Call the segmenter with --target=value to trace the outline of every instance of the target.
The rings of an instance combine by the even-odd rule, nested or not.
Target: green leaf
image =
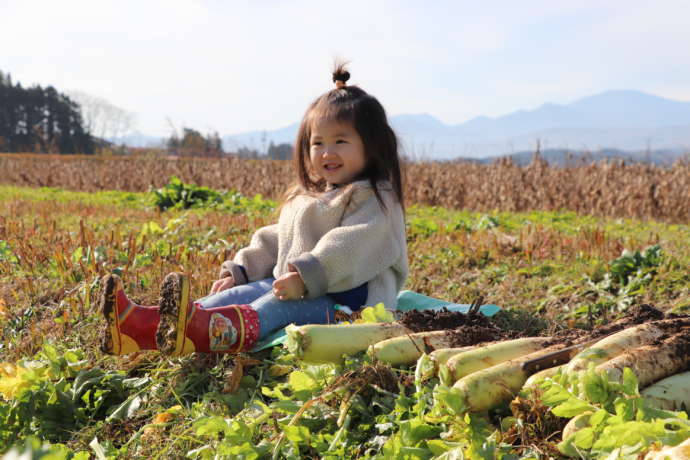
[[[589,427],[584,427],[576,432],[573,436],[572,443],[579,448],[584,449],[589,449],[592,447],[595,437],[595,432],[593,428]]]
[[[638,382],[637,378],[631,368],[625,367],[623,373],[622,389],[625,394],[632,396],[639,396],[638,386]]]
[[[361,322],[367,323],[390,322],[394,321],[395,318],[391,312],[385,309],[384,303],[379,303],[373,307],[367,307],[362,310],[361,315]]]
[[[442,384],[448,387],[452,387],[454,381],[453,376],[449,368],[445,365],[440,365],[439,369],[438,374],[439,379]]]
[[[441,427],[427,424],[417,418],[414,419],[403,421],[399,424],[400,427],[401,439],[405,446],[416,446],[421,440],[435,438],[443,431]]]
[[[80,371],[76,377],[72,385],[72,390],[75,400],[79,397],[90,387],[100,382],[106,378],[106,374],[102,370],[95,368],[84,371]]]
[[[589,421],[590,426],[595,430],[607,420],[611,416],[605,409],[600,409],[590,416]]]
[[[414,447],[402,446],[400,449],[401,458],[413,460],[414,459],[426,460],[432,456],[431,452],[425,448],[418,448]]]
[[[18,259],[13,253],[11,248],[8,242],[0,239],[0,262],[5,261],[12,263],[17,263]]]
[[[130,418],[139,408],[143,400],[144,399],[140,396],[141,392],[138,392],[128,398],[110,414],[106,421],[123,420]]]
[[[241,421],[236,419],[228,422],[226,421],[228,428],[225,434],[226,440],[234,444],[240,444],[244,443],[247,439],[251,439],[253,434],[252,429],[248,425]]]
[[[151,378],[147,376],[145,377],[138,377],[123,379],[122,383],[125,387],[136,390],[141,389],[146,385],[151,382]]]
[[[321,387],[318,382],[305,372],[301,371],[294,371],[289,374],[288,381],[288,387],[292,390],[294,398],[303,401],[310,399],[315,392],[319,391]]]
[[[557,446],[558,450],[565,455],[569,457],[576,458],[585,458],[581,454],[579,450],[574,446],[573,441],[574,435],[569,438],[561,441]]]
[[[608,355],[607,351],[601,348],[590,347],[583,351],[578,354],[575,358],[590,359],[595,359],[606,358]]]
[[[456,442],[450,442],[439,439],[431,439],[426,441],[427,448],[434,454],[436,459],[442,458],[447,460],[451,460],[455,459],[460,460],[464,459],[462,446]]]
[[[81,260],[83,256],[83,249],[81,246],[76,248],[73,252],[71,256],[72,261],[74,264],[78,264]]]
[[[314,380],[316,385],[318,385],[319,389],[327,385],[332,377],[334,377],[339,373],[336,365],[330,363],[320,364],[309,364],[303,363],[301,366],[303,371]]]
[[[451,387],[439,386],[434,393],[434,399],[439,403],[443,404],[455,414],[461,414],[467,412],[467,406],[464,395],[459,389]]]
[[[311,434],[308,428],[304,426],[299,425],[283,426],[283,430],[286,436],[289,440],[297,445],[304,444],[308,444],[311,438]]]
[[[620,417],[622,421],[631,421],[635,419],[636,415],[636,399],[628,399],[618,398],[614,404],[616,414]]]
[[[607,401],[609,397],[609,387],[608,380],[603,376],[597,373],[593,369],[585,373],[583,380],[583,389],[585,398],[594,403],[603,403]]]
[[[266,386],[262,386],[261,389],[262,394],[269,397],[275,398],[282,401],[291,399],[291,397],[285,395],[282,390],[286,385],[277,385],[272,388]]]
[[[627,445],[635,445],[646,437],[653,434],[652,428],[652,424],[644,422],[629,422],[606,427],[593,446],[595,449],[608,450]]]
[[[229,458],[241,460],[255,460],[261,457],[260,453],[248,442],[245,442],[238,445],[226,446],[222,451],[218,451],[217,454],[221,454],[221,458]]]
[[[302,406],[296,402],[290,399],[281,400],[275,401],[271,403],[270,407],[288,413],[296,413]]]
[[[584,412],[589,411],[593,411],[597,409],[585,401],[572,397],[567,401],[558,405],[552,409],[553,414],[562,417],[571,418]]]
[[[195,431],[198,436],[216,436],[221,433],[225,433],[229,428],[228,424],[223,417],[217,416],[212,416],[199,419],[194,424]]]
[[[562,385],[557,383],[554,381],[544,381],[543,386],[545,390],[541,397],[542,402],[546,405],[552,407],[562,403],[568,400],[573,396]]]
[[[315,380],[304,372],[300,371],[294,371],[290,373],[288,379],[288,383],[293,392],[306,391],[312,391],[319,388],[319,386]]]

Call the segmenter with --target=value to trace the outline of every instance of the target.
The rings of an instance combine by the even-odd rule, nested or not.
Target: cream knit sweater
[[[221,277],[231,274],[238,285],[272,276],[277,278],[290,271],[288,266],[294,266],[301,276],[307,289],[307,298],[314,298],[325,294],[346,291],[367,283],[368,293],[366,305],[374,305],[382,301],[387,309],[395,309],[397,296],[408,275],[408,265],[404,216],[390,183],[381,181],[377,186],[387,208],[383,210],[369,182],[364,180],[345,186],[331,189],[317,196],[303,194],[294,198],[283,207],[278,223],[260,228],[253,236],[249,246],[239,251],[234,258],[223,262],[220,273]],[[244,267],[247,276],[242,272],[240,266]]]

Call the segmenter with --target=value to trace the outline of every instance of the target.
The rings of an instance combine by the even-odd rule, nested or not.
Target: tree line
[[[114,106],[104,99],[76,91],[65,94],[59,92],[52,86],[43,87],[39,85],[25,88],[19,82],[13,83],[11,75],[0,71],[0,152],[25,152],[89,154],[99,151],[126,153],[144,150],[137,148],[117,147],[107,140],[126,133],[134,124],[134,115]],[[225,154],[221,139],[217,132],[204,135],[195,129],[184,127],[180,134],[171,123],[172,133],[159,147],[146,150],[180,156],[220,156]],[[246,158],[289,160],[292,156],[291,144],[275,144],[271,142],[265,152],[241,146],[233,154]]]
[[[72,153],[93,153],[95,146],[94,138],[84,128],[79,106],[67,96],[59,92],[52,86],[43,87],[39,85],[25,88],[18,82],[14,84],[10,75],[0,71],[0,151],[23,152]]]
[[[183,126],[181,135],[174,129],[170,137],[166,140],[165,144],[168,154],[184,156],[220,156],[226,153],[223,148],[222,141],[217,132],[210,133],[205,136],[197,130]],[[266,151],[263,153],[257,150],[243,146],[236,149],[237,150],[231,153],[243,158],[260,159],[288,160],[292,158],[292,154],[293,148],[291,144],[285,143],[276,144],[271,141]]]

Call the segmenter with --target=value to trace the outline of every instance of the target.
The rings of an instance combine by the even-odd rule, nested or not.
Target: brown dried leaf
[[[263,361],[252,358],[241,357],[237,357],[236,360],[239,359],[242,361],[242,365],[245,367],[251,366],[258,365],[263,363]]]
[[[228,377],[226,381],[223,389],[223,393],[235,393],[239,388],[240,383],[242,378],[244,374],[243,369],[243,359],[240,357],[236,357],[234,361],[235,363],[234,367],[232,371]]]
[[[292,371],[293,367],[286,365],[275,364],[271,366],[270,366],[268,370],[269,375],[273,377],[283,376],[288,374]]]

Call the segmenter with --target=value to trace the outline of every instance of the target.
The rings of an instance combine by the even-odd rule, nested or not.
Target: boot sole
[[[99,309],[104,319],[101,327],[100,336],[101,336],[100,347],[101,351],[107,354],[116,354],[114,339],[119,343],[118,339],[116,297],[117,293],[117,288],[120,282],[119,277],[113,274],[105,276],[102,280],[102,289],[99,301]]]
[[[181,273],[172,273],[166,276],[161,286],[159,305],[160,318],[158,328],[156,332],[156,341],[158,349],[161,353],[169,355],[177,355],[181,354],[182,344],[184,337],[187,309],[189,301],[188,296],[189,289],[187,277]]]

